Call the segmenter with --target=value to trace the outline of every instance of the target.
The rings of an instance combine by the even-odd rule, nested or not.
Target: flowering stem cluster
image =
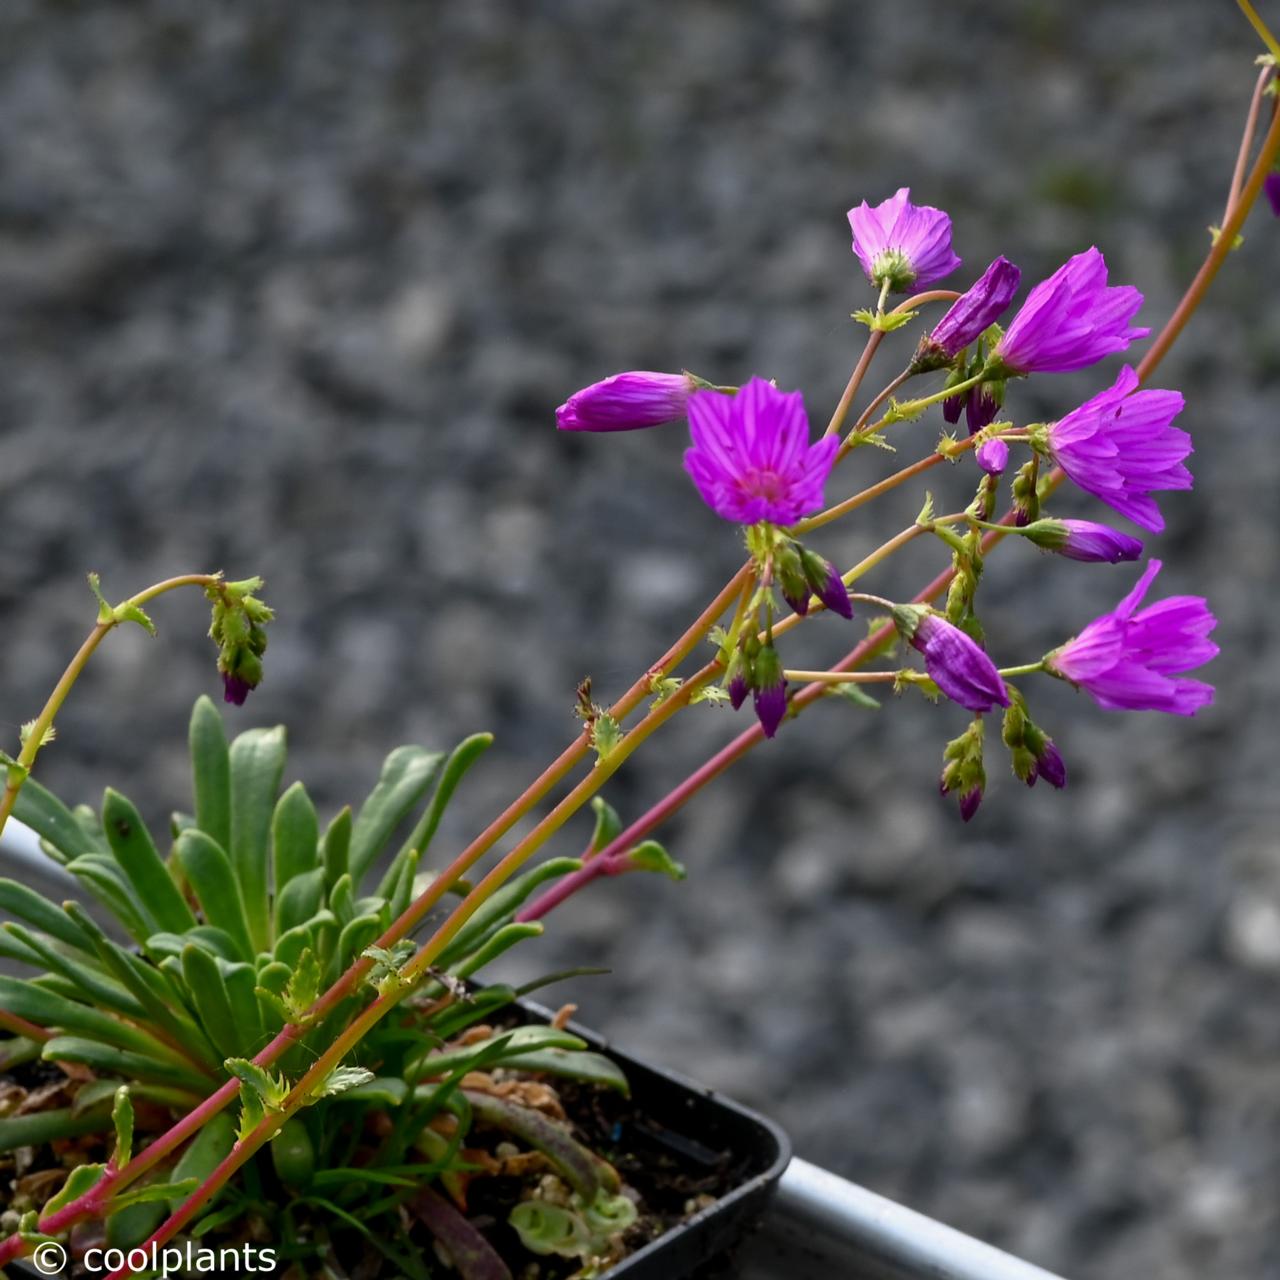
[[[1223,225],[1187,294],[1137,370],[1053,424],[984,421],[965,438],[945,437],[920,460],[827,507],[824,488],[838,462],[892,424],[915,421],[930,407],[966,398],[977,416],[1003,408],[1006,383],[1036,373],[1087,367],[1148,333],[1130,323],[1143,299],[1134,288],[1110,286],[1101,253],[1090,248],[1035,287],[1006,330],[999,323],[1018,285],[1017,268],[999,258],[968,291],[929,290],[886,312],[887,295],[931,284],[960,267],[944,212],[911,203],[905,188],[880,205],[850,211],[855,253],[878,294],[867,341],[825,433],[813,442],[802,399],[756,377],[733,389],[688,374],[624,373],[576,393],[557,413],[564,430],[606,431],[651,427],[687,416],[692,439],[684,467],[711,510],[745,531],[749,558],[675,644],[605,712],[618,732],[605,752],[588,727],[412,901],[375,943],[383,952],[404,940],[486,854],[597,750],[592,768],[465,895],[439,927],[379,983],[378,995],[352,1013],[271,1111],[246,1127],[228,1155],[150,1238],[161,1244],[180,1230],[317,1091],[365,1035],[413,991],[479,908],[593,797],[631,754],[675,716],[719,686],[736,708],[751,694],[758,720],[700,766],[674,790],[518,913],[517,921],[537,921],[591,880],[630,870],[636,845],[728,766],[816,701],[871,685],[916,686],[966,709],[966,728],[945,747],[940,785],[971,819],[986,786],[984,717],[1001,707],[1000,738],[1021,781],[1065,785],[1066,765],[1012,680],[1046,674],[1084,688],[1104,707],[1192,713],[1212,698],[1210,687],[1183,674],[1214,656],[1212,614],[1198,597],[1177,597],[1139,608],[1160,565],[1154,560],[1122,603],[1041,658],[1001,667],[989,656],[978,610],[984,557],[1012,532],[1051,552],[1091,561],[1131,560],[1142,551],[1136,538],[1098,524],[1047,517],[1042,508],[1066,478],[1152,532],[1163,527],[1152,493],[1189,486],[1189,438],[1170,424],[1182,405],[1177,393],[1138,391],[1179,335],[1228,255],[1280,152],[1280,118],[1273,116],[1247,179],[1234,181]],[[271,616],[254,596],[258,583],[225,584],[219,575],[190,575],[158,584],[101,616],[10,765],[0,828],[71,686],[104,636],[124,620],[149,625],[142,604],[182,584],[209,590],[226,697],[239,703],[261,674],[262,628]],[[919,519],[843,573],[803,539],[970,449],[979,453],[974,499],[966,510],[937,518],[928,502]],[[166,1133],[106,1173],[94,1186],[0,1244],[0,1267],[45,1234],[109,1212],[113,1201],[236,1098],[240,1082],[230,1078]],[[828,671],[787,668],[776,646],[790,630],[827,612],[852,618],[860,608],[886,617]],[[950,565],[906,602],[848,589],[908,543],[936,536],[950,553]],[[938,300],[952,303],[901,373],[873,398],[842,440],[841,433],[876,356],[891,333]],[[264,1069],[357,996],[375,961],[366,953],[253,1057]],[[1014,504],[998,522],[992,518],[1010,444],[1032,452],[1013,480]],[[897,640],[919,652],[924,668],[860,669]],[[714,658],[680,682],[673,674],[728,614]],[[945,387],[899,404],[891,398],[906,381],[938,370],[948,375]],[[0,1024],[19,1035],[40,1035],[24,1018],[0,1012]],[[1253,98],[1245,153],[1269,80],[1264,73]],[[656,689],[658,696],[639,718],[627,723]]]

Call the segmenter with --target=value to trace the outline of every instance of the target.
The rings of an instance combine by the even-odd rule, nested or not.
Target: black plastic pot
[[[666,1154],[682,1161],[698,1163],[728,1150],[744,1173],[744,1180],[717,1201],[603,1273],[600,1280],[684,1280],[695,1275],[714,1260],[729,1259],[738,1245],[762,1222],[780,1179],[791,1159],[791,1144],[785,1132],[769,1119],[693,1081],[622,1052],[589,1029],[571,1022],[567,1029],[616,1061],[628,1077],[636,1109],[645,1116],[644,1142],[664,1146]],[[550,1011],[530,1001],[520,1002],[533,1021],[549,1021]]]
[[[601,1280],[689,1280],[714,1261],[728,1261],[739,1244],[761,1224],[780,1179],[792,1158],[789,1137],[769,1119],[679,1075],[620,1052],[589,1029],[570,1022],[567,1029],[619,1063],[630,1083],[635,1110],[645,1121],[635,1134],[620,1134],[620,1145],[637,1142],[654,1155],[669,1157],[686,1164],[711,1166],[728,1151],[743,1175],[741,1182],[710,1205],[601,1275]],[[48,1280],[28,1259],[20,1259],[9,1266],[9,1274],[29,1280]],[[519,1002],[528,1022],[548,1022],[552,1012],[531,1001]]]

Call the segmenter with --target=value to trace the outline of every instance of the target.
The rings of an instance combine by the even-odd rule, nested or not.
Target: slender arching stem
[[[63,673],[38,716],[29,729],[15,768],[11,767],[4,792],[0,799],[0,834],[4,828],[16,802],[18,794],[52,728],[55,718],[73,687],[104,638],[125,620],[121,615],[130,606],[138,607],[171,590],[190,585],[208,587],[222,581],[218,575],[190,574],[171,578],[153,585],[132,597],[115,611],[115,616],[103,619],[96,623]]]

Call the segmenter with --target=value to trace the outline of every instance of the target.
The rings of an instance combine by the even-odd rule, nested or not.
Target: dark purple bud
[[[753,662],[751,682],[756,712],[766,737],[773,738],[787,710],[787,687],[783,676],[781,662],[771,643],[760,649]]]
[[[976,450],[976,459],[980,468],[988,474],[997,476],[1003,473],[1008,464],[1009,452],[1007,443],[998,437],[984,441]]]
[[[1052,740],[1046,738],[1036,761],[1036,773],[1057,789],[1062,789],[1066,786],[1067,774],[1064,761]]]
[[[959,421],[967,397],[963,394],[949,396],[942,403],[943,416],[946,422],[954,425]]]
[[[983,797],[982,787],[975,786],[961,795],[959,803],[959,811],[963,821],[969,822],[977,812]]]
[[[239,676],[226,673],[221,673],[224,685],[224,702],[239,706],[244,704],[249,693],[253,686]]]
[[[976,283],[956,301],[935,327],[929,338],[930,346],[940,351],[948,362],[983,333],[1008,307],[1017,291],[1020,280],[1020,269],[1002,256],[995,259]]]
[[[1269,173],[1264,181],[1264,189],[1276,217],[1280,217],[1280,170]]]
[[[738,711],[746,700],[749,690],[748,683],[745,673],[740,670],[731,679],[728,686],[729,699],[733,708]]]
[[[756,713],[766,737],[773,738],[787,710],[787,689],[786,682],[780,679],[777,683],[755,690],[753,697]]]
[[[853,615],[852,603],[845,585],[840,574],[834,567],[827,564],[828,573],[826,581],[816,593],[828,609],[847,619],[851,619]]]
[[[811,591],[821,600],[825,607],[847,619],[852,618],[852,604],[840,575],[831,563],[817,553],[802,548],[801,555],[806,580]]]
[[[998,415],[1003,403],[1003,384],[981,384],[971,390],[966,401],[966,422],[970,436],[975,434],[994,421]],[[997,385],[1001,390],[996,390]]]

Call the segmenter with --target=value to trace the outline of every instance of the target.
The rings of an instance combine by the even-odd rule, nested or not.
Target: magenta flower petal
[[[833,433],[810,445],[808,421],[800,392],[783,393],[761,378],[751,378],[734,397],[711,391],[696,391],[688,400],[688,416],[693,445],[685,454],[684,466],[704,500],[722,518],[742,525],[765,521],[786,526],[822,508],[824,487],[840,443]]]
[[[614,375],[578,391],[556,410],[557,425],[560,430],[587,431],[607,431],[630,430],[658,425],[678,420],[685,416],[688,398],[693,388],[692,380],[686,374],[670,374],[645,371],[632,371]]]
[[[887,280],[893,292],[901,292],[913,286],[921,287],[945,277],[962,264],[951,248],[951,220],[947,214],[933,207],[913,205],[909,199],[909,188],[903,187],[893,196],[873,208],[866,201],[847,213],[853,236],[853,248],[870,280],[880,286]]]
[[[1047,428],[1048,445],[1056,461],[1074,483],[1146,529],[1157,532],[1164,528],[1164,520],[1150,492],[1164,490],[1184,490],[1192,487],[1192,477],[1183,460],[1193,452],[1190,435],[1170,424],[1185,404],[1179,392],[1137,389],[1137,374],[1126,365],[1113,385]]]
[[[1089,366],[1109,354],[1125,350],[1134,340],[1148,336],[1150,329],[1133,327],[1129,322],[1144,302],[1140,291],[1129,286],[1108,286],[1105,260],[1096,246],[1071,258],[1049,278],[1035,286],[995,348],[993,358],[1000,368],[1019,375],[1037,371],[1068,371]]]
[[[1154,710],[1188,716],[1213,701],[1214,689],[1203,681],[1173,677],[1213,659],[1219,649],[1208,637],[1217,624],[1203,597],[1171,597],[1138,611],[1162,562],[1153,559],[1134,588],[1113,611],[1092,621],[1080,634],[1047,656],[1045,669],[1088,691],[1104,709]]]

